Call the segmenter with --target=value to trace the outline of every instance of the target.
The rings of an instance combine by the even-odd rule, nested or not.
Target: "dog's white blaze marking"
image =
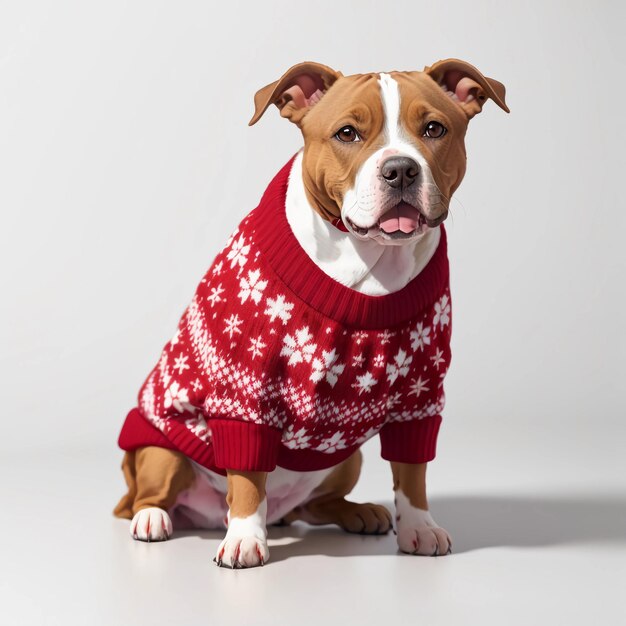
[[[381,92],[381,97],[385,114],[385,128],[387,141],[382,150],[389,149],[397,149],[400,153],[413,158],[418,162],[421,167],[430,172],[428,164],[425,158],[414,145],[410,142],[403,129],[400,113],[400,93],[399,86],[396,80],[386,73],[380,73],[380,77],[379,81]]]
[[[379,81],[384,112],[385,112],[385,130],[388,144],[391,145],[399,139],[400,131],[400,101],[399,86],[396,82],[389,74],[381,73]]]

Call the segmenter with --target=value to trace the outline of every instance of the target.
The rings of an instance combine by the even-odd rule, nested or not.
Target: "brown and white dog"
[[[358,74],[346,76],[326,66],[307,62],[293,66],[277,81],[259,90],[255,96],[255,112],[249,124],[257,122],[271,103],[303,132],[304,148],[295,159],[289,180],[285,209],[290,226],[304,250],[324,272],[342,284],[366,294],[383,295],[400,290],[425,267],[437,247],[440,235],[439,225],[448,215],[450,199],[464,177],[466,162],[464,139],[468,123],[489,98],[508,113],[504,86],[463,61],[448,58],[420,71]],[[266,524],[302,520],[314,524],[336,524],[348,532],[382,534],[394,528],[391,515],[383,505],[353,503],[345,499],[357,482],[362,458],[359,451],[333,468],[310,472],[297,472],[279,468],[272,472],[226,471],[226,477],[204,468],[181,453],[151,445],[125,453],[122,466],[129,489],[114,511],[115,516],[131,519],[130,534],[136,539],[153,542],[170,538],[177,510],[185,509],[185,522],[206,528],[228,527],[215,559],[219,566],[248,567],[264,564],[269,558]],[[451,539],[429,514],[425,478],[427,464],[392,463],[398,546],[405,553],[443,556],[451,551]],[[347,227],[349,237],[332,225],[339,217]],[[281,501],[268,518],[268,502]],[[388,184],[380,186],[381,174]]]

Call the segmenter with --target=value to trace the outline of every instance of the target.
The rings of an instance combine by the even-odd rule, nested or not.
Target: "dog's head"
[[[451,197],[464,176],[466,164],[464,139],[469,120],[481,110],[488,98],[508,112],[504,87],[499,81],[486,77],[471,64],[455,59],[447,59],[420,71],[358,74],[347,76],[324,65],[308,62],[294,65],[278,80],[259,90],[255,96],[255,112],[249,124],[255,124],[272,103],[278,107],[281,115],[297,125],[304,136],[303,180],[310,204],[327,220],[341,219],[351,233],[361,239],[373,239],[382,244],[401,244],[421,236],[427,228],[439,225],[447,216]]]

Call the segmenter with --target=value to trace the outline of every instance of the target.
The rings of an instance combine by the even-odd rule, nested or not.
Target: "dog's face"
[[[258,120],[270,104],[276,104],[283,116],[299,126],[304,136],[303,180],[310,203],[325,219],[332,220],[340,217],[350,232],[359,239],[372,239],[383,245],[400,245],[421,237],[428,228],[438,226],[447,216],[451,197],[464,176],[466,160],[464,138],[469,120],[481,110],[485,101],[490,98],[508,112],[503,84],[481,74],[476,68],[462,61],[451,59],[437,63],[421,72],[370,73],[347,76],[320,64],[304,63],[294,66],[279,80],[261,89],[255,96],[256,110],[250,125]]]

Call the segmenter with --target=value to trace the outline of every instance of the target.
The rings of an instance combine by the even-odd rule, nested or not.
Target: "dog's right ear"
[[[311,62],[304,62],[293,66],[278,80],[260,89],[254,96],[255,112],[249,123],[250,127],[259,120],[270,104],[274,104],[279,108],[281,116],[286,118],[300,127],[301,121],[313,105],[317,103],[334,82],[341,77],[342,73],[322,64]]]

